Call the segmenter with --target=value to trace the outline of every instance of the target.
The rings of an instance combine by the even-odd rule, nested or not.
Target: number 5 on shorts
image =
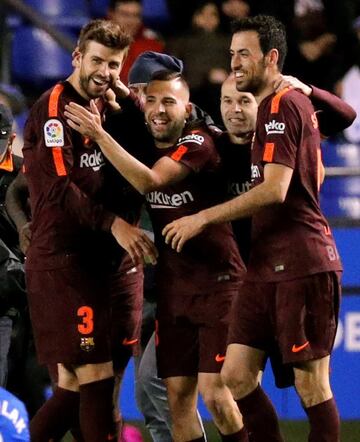
[[[86,335],[92,333],[93,329],[94,329],[93,314],[93,310],[91,307],[87,306],[83,306],[78,309],[77,314],[81,319],[82,323],[78,325],[78,329],[79,333]]]

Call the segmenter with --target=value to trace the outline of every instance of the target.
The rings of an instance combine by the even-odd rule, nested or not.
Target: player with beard
[[[296,391],[309,418],[310,428],[309,441],[337,442],[339,438],[339,418],[329,381],[329,362],[336,331],[340,296],[339,274],[341,265],[330,229],[319,208],[319,189],[321,182],[319,150],[320,144],[319,122],[309,99],[298,91],[286,88],[274,94],[274,85],[281,77],[281,71],[286,53],[286,37],[283,25],[271,16],[258,16],[235,23],[231,47],[232,66],[238,91],[250,91],[256,96],[259,106],[255,136],[252,151],[252,177],[254,185],[249,191],[225,203],[169,224],[163,231],[166,241],[179,252],[189,239],[222,222],[252,216],[252,240],[247,276],[234,306],[234,313],[230,327],[226,359],[221,375],[230,388],[242,414],[251,439],[255,441],[283,441],[275,410],[258,383],[258,374],[262,367],[266,356],[275,347],[280,351],[282,363],[293,368]]]
[[[109,299],[110,291],[108,282],[107,251],[103,241],[112,234],[137,264],[145,255],[155,260],[156,251],[144,233],[104,208],[102,204],[104,175],[104,161],[98,146],[65,125],[64,106],[72,100],[88,107],[90,99],[95,100],[100,109],[104,108],[102,98],[109,86],[112,76],[118,76],[130,41],[129,36],[117,25],[105,20],[95,20],[84,26],[80,34],[77,50],[73,54],[73,72],[68,79],[43,94],[32,108],[26,126],[23,152],[25,176],[29,187],[32,219],[32,238],[27,252],[26,269],[27,289],[32,323],[39,362],[48,365],[58,364],[58,385],[53,395],[32,419],[30,428],[32,441],[44,441],[60,438],[67,430],[79,424],[84,440],[97,442],[116,439],[113,417],[112,399],[114,383],[110,343]]]
[[[173,425],[173,440],[178,441],[203,441],[204,437],[196,413],[197,394],[198,388],[224,440],[231,441],[247,441],[247,434],[242,425],[241,417],[229,392],[221,382],[219,374],[224,358],[223,352],[227,334],[227,326],[231,303],[243,274],[244,267],[237,250],[231,228],[227,223],[219,225],[194,241],[179,255],[162,240],[161,231],[169,221],[185,214],[189,214],[224,198],[218,179],[219,158],[212,136],[205,126],[197,125],[193,127],[184,126],[191,111],[188,86],[180,75],[163,71],[154,75],[146,90],[145,118],[156,146],[143,146],[151,153],[148,165],[141,163],[124,150],[102,127],[99,113],[95,105],[91,104],[92,113],[74,103],[67,106],[65,115],[69,118],[68,124],[74,129],[96,141],[108,158],[124,177],[146,197],[155,235],[155,242],[159,251],[158,265],[156,271],[156,286],[158,295],[157,314],[157,359],[159,375],[165,379]]]
[[[223,83],[221,91],[221,116],[226,129],[218,138],[216,144],[222,160],[222,166],[224,174],[224,178],[227,183],[227,193],[230,199],[251,189],[251,146],[256,124],[258,106],[254,94],[236,90],[236,77],[232,74]],[[317,112],[317,116],[320,131],[323,137],[332,136],[350,126],[354,120],[356,114],[353,108],[336,96],[316,87],[307,85],[296,78],[291,76],[282,75],[273,87],[276,93],[285,88],[293,88],[309,97]],[[245,218],[232,221],[234,233],[243,261],[247,264],[250,251],[251,233],[250,235],[251,223],[250,218]],[[321,164],[322,183],[325,171]]]

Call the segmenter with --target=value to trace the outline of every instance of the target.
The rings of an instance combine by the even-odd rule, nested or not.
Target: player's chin
[[[88,89],[88,96],[94,99],[104,96],[106,92],[109,88],[110,87],[106,84],[107,85],[96,85]]]

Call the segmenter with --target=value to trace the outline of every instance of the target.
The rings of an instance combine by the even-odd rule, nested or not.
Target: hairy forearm
[[[126,180],[136,189],[141,193],[144,194],[158,188],[162,185],[157,176],[152,170],[132,156],[123,148],[105,131],[101,131],[96,140],[97,143],[106,157]]]
[[[203,218],[206,225],[223,223],[233,221],[242,218],[250,217],[263,208],[267,206],[283,202],[283,198],[279,196],[278,192],[269,190],[269,189],[264,182],[243,194],[226,202],[201,211],[200,213]]]

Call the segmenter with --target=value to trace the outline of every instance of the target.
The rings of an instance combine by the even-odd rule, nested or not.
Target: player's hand
[[[308,85],[302,82],[297,78],[289,75],[281,75],[274,85],[274,89],[277,94],[280,91],[285,88],[296,89],[302,92],[305,96],[310,96],[312,92],[312,88]]]
[[[185,243],[190,239],[199,234],[204,230],[206,226],[206,222],[204,218],[200,212],[190,216],[186,216],[178,219],[166,225],[162,231],[162,235],[166,238],[165,239],[166,244],[170,244],[171,247],[178,252],[181,252]]]
[[[110,111],[117,111],[121,109],[121,107],[117,101],[116,100],[116,96],[115,92],[111,89],[110,88],[106,91],[105,95],[105,99],[106,105]]]
[[[126,98],[130,93],[130,89],[121,81],[119,77],[111,76],[110,88],[115,92],[116,97],[121,98]]]
[[[72,102],[65,106],[65,110],[64,114],[67,119],[67,124],[72,128],[82,134],[83,136],[88,137],[96,141],[99,136],[103,130],[101,123],[101,116],[95,103],[94,100],[91,100],[90,103],[91,112],[84,107],[76,103]]]
[[[139,228],[131,225],[119,217],[116,217],[111,227],[111,231],[120,246],[124,248],[129,254],[132,260],[135,265],[142,263],[148,264],[149,263],[155,265],[157,261],[158,253],[154,244],[145,232]]]
[[[31,226],[31,222],[28,222],[23,225],[19,231],[19,242],[20,248],[23,254],[26,255],[26,253],[30,244],[31,237],[32,235]]]

